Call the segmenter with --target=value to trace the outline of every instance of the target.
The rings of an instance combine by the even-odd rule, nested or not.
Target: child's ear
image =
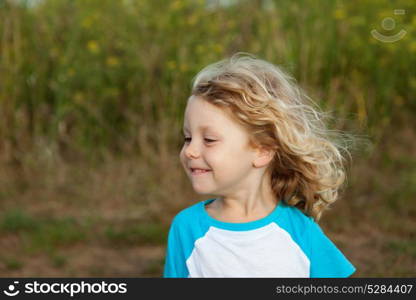
[[[260,168],[268,165],[273,159],[275,154],[275,150],[269,149],[267,149],[263,147],[259,148],[256,148],[256,157],[253,162],[253,166],[256,167]]]

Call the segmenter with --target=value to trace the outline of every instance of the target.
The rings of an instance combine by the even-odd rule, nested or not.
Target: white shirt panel
[[[194,249],[186,262],[189,272],[189,277],[309,277],[310,261],[295,241],[294,242],[289,233],[273,222],[265,226],[257,229],[245,231],[234,231],[222,229],[211,226],[204,236],[195,241]]]

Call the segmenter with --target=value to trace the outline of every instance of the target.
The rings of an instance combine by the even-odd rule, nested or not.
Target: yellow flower
[[[339,8],[335,10],[333,14],[335,18],[336,19],[340,20],[345,18],[346,16],[345,10],[344,10],[340,8]]]
[[[87,29],[91,27],[93,23],[93,19],[90,17],[88,17],[84,19],[81,24],[82,27]]]
[[[106,63],[109,66],[115,66],[119,65],[119,60],[118,58],[113,56],[109,56],[108,58],[107,56]]]
[[[188,21],[188,25],[190,25],[191,26],[196,24],[198,18],[197,17],[195,14],[191,14],[193,15],[189,16],[188,20],[186,21]]]
[[[412,89],[416,89],[416,77],[411,77],[410,80],[410,86]]]
[[[172,10],[180,10],[183,6],[183,1],[179,0],[174,0],[176,1],[172,2],[171,6],[170,6]]]
[[[117,97],[118,95],[118,89],[113,87],[108,87],[110,88],[105,88],[104,90],[104,94],[109,96],[110,97]]]
[[[231,20],[226,21],[225,24],[229,29],[233,29],[235,27],[236,23],[235,21],[230,19]]]
[[[201,54],[205,51],[205,47],[200,44],[199,43],[196,47],[196,52],[197,54]]]
[[[394,103],[399,107],[401,107],[404,103],[404,101],[402,97],[400,96],[395,96],[393,99]]]
[[[179,70],[183,72],[187,70],[188,70],[188,68],[186,64],[180,64],[179,69],[181,69]]]
[[[358,108],[358,118],[359,122],[361,125],[365,124],[365,122],[367,118],[367,110],[366,108],[364,96],[363,97],[362,93],[359,93],[356,98],[356,100]]]
[[[176,68],[176,62],[174,61],[168,61],[167,64],[168,69],[173,70]]]
[[[220,53],[218,54],[222,53],[223,49],[223,46],[220,44],[216,44],[213,46],[213,50],[217,53]]]
[[[416,41],[412,41],[409,45],[409,48],[411,52],[416,53]]]
[[[92,53],[98,53],[99,51],[99,46],[97,42],[98,41],[92,40],[90,40],[87,44],[87,46],[88,50]]]
[[[82,104],[83,103],[85,98],[84,93],[83,93],[79,91],[77,91],[74,96],[74,102],[78,104]]]
[[[73,68],[70,68],[68,71],[68,76],[71,77],[75,74],[75,72]]]

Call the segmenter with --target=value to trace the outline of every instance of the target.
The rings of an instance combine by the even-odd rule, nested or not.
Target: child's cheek
[[[216,149],[210,148],[212,149],[207,149],[205,157],[208,164],[210,168],[211,168],[216,172],[220,172],[226,168],[227,168],[227,156],[224,152],[217,148]]]

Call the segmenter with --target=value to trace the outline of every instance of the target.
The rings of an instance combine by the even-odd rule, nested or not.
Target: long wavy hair
[[[319,106],[308,97],[289,75],[278,66],[256,57],[252,53],[238,52],[230,57],[209,65],[204,68],[193,78],[191,94],[199,97],[223,109],[235,120],[245,127],[250,134],[250,147],[260,146],[276,152],[266,171],[270,174],[272,189],[278,199],[283,200],[286,204],[297,207],[305,214],[318,220],[325,209],[338,198],[340,189],[346,181],[346,171],[345,164],[347,155],[351,158],[348,148],[352,136],[336,130],[329,130],[325,120],[332,116],[320,110]]]

